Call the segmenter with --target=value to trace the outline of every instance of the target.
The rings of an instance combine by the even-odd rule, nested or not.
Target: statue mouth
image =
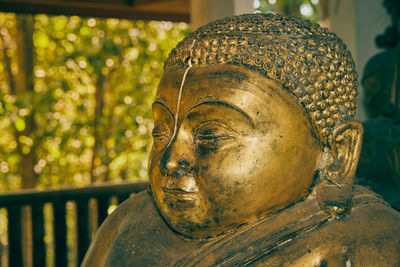
[[[171,189],[170,188],[162,187],[163,192],[164,190],[165,197],[171,200],[182,201],[192,201],[200,199],[200,193],[197,191],[187,191],[179,188],[175,188]]]

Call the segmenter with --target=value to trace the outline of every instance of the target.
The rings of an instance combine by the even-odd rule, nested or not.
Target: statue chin
[[[85,258],[82,266],[137,266],[146,265],[205,266],[218,265],[231,266],[257,264],[271,266],[291,265],[296,266],[348,265],[369,266],[394,266],[400,257],[400,215],[371,191],[353,184],[361,147],[363,128],[354,118],[357,89],[355,66],[350,54],[341,40],[335,35],[307,21],[268,14],[250,14],[223,19],[205,26],[185,38],[169,55],[153,106],[154,129],[152,133],[154,141],[149,160],[150,190],[131,197],[110,215],[98,231]]]

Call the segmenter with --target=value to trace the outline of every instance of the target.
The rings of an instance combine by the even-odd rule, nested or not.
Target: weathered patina
[[[355,67],[348,49],[337,36],[318,26],[307,21],[268,14],[250,14],[223,19],[209,24],[192,33],[171,52],[153,105],[154,127],[153,133],[154,143],[149,162],[150,189],[127,200],[108,218],[99,230],[85,258],[83,266],[141,266],[145,265],[180,266],[231,266],[255,264],[271,266],[291,265],[296,266],[356,266],[397,265],[400,260],[400,214],[388,206],[381,198],[365,188],[352,185],[362,142],[362,125],[354,120],[357,86]]]

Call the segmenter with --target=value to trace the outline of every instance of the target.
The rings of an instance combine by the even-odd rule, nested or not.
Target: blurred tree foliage
[[[126,20],[39,15],[17,15],[9,13],[0,13],[0,171],[1,175],[0,190],[10,190],[18,188],[58,186],[62,184],[75,185],[85,185],[95,181],[116,180],[147,180],[147,156],[151,144],[150,131],[152,127],[151,114],[151,106],[163,67],[163,63],[169,52],[189,31],[187,24],[183,23],[130,21]]]

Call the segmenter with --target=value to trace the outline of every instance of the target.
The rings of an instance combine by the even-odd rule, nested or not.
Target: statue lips
[[[178,188],[172,188],[161,187],[164,192],[164,199],[170,208],[174,208],[191,206],[193,205],[195,201],[200,200],[200,193],[197,191],[188,191]]]

